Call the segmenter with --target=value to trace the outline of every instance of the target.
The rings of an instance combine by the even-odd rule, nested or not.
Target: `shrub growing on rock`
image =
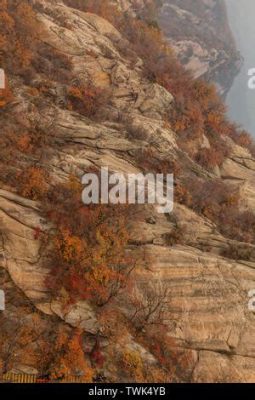
[[[47,178],[47,174],[42,168],[34,166],[30,166],[24,171],[17,173],[17,179],[18,183],[17,187],[18,189],[18,193],[22,196],[32,200],[41,200],[45,199],[48,189],[48,185],[46,180]]]
[[[49,260],[50,275],[46,282],[47,286],[55,297],[63,290],[67,293],[71,303],[84,298],[99,306],[106,303],[120,291],[125,286],[134,265],[126,255],[125,249],[129,239],[129,235],[126,227],[128,219],[128,211],[125,206],[99,205],[85,206],[81,200],[82,187],[71,182],[66,185],[59,185],[49,192],[48,197],[49,201],[45,207],[45,214],[55,227],[53,234],[48,237],[51,245],[48,256]]]
[[[85,357],[82,347],[82,342],[81,333],[77,328],[74,332],[69,335],[64,332],[59,331],[56,338],[55,347],[53,355],[53,359],[50,366],[50,375],[51,379],[60,381],[73,375],[77,375],[82,377],[83,382],[91,383],[93,379],[94,372]]]

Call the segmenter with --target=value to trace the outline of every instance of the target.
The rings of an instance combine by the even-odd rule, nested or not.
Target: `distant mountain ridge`
[[[130,11],[138,13],[142,10],[146,13],[151,13],[150,17],[152,18],[153,9],[155,13],[154,17],[164,32],[182,64],[193,73],[194,77],[203,77],[207,80],[211,80],[215,82],[220,94],[225,97],[233,82],[233,80],[240,69],[241,65],[241,57],[236,47],[228,22],[226,9],[224,0],[159,0],[116,0],[124,11]]]

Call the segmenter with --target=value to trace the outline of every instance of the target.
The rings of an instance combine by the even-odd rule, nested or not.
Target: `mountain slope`
[[[41,24],[40,41],[40,63],[30,84],[13,74],[8,76],[13,92],[14,99],[1,113],[1,126],[12,128],[13,120],[18,128],[37,133],[33,151],[19,141],[14,165],[2,159],[1,163],[11,178],[14,169],[16,179],[2,179],[0,197],[1,245],[0,265],[5,271],[0,286],[7,291],[7,309],[0,317],[6,340],[18,318],[28,322],[28,329],[35,325],[34,340],[29,344],[24,333],[19,326],[20,337],[15,344],[19,351],[2,351],[4,371],[49,373],[53,369],[60,376],[58,355],[62,350],[51,342],[52,358],[45,360],[40,352],[49,338],[55,338],[56,332],[82,338],[82,344],[74,347],[86,354],[87,364],[76,365],[78,356],[71,360],[66,349],[61,362],[69,366],[69,373],[86,370],[88,381],[92,370],[96,380],[117,381],[168,381],[227,382],[232,381],[255,382],[255,366],[253,337],[255,328],[254,314],[248,310],[248,291],[254,287],[255,246],[238,238],[233,239],[208,217],[189,206],[178,196],[173,215],[159,215],[152,206],[135,209],[129,217],[130,236],[127,249],[135,265],[132,274],[133,287],[123,287],[112,300],[101,307],[86,299],[69,300],[65,289],[54,294],[46,284],[52,270],[43,236],[52,228],[49,213],[45,213],[45,201],[35,195],[34,188],[42,190],[44,174],[39,176],[39,186],[36,178],[32,191],[23,185],[27,170],[32,167],[44,171],[46,184],[56,192],[58,185],[66,185],[72,176],[81,177],[85,171],[106,166],[112,171],[131,173],[170,166],[177,164],[181,169],[176,182],[181,184],[195,177],[209,182],[215,180],[232,185],[231,191],[238,191],[246,209],[254,206],[255,161],[248,150],[235,144],[230,137],[226,137],[230,151],[223,163],[216,168],[208,170],[197,163],[179,146],[179,138],[164,117],[175,107],[175,100],[170,92],[144,75],[143,62],[139,57],[122,52],[128,43],[116,28],[98,15],[81,12],[61,3],[63,2],[33,1],[36,17]],[[164,314],[165,335],[163,343],[151,345],[156,335],[160,336],[154,324],[160,321],[160,315],[154,313],[151,321],[147,315],[141,315],[148,305],[155,306],[155,300],[161,304],[159,311]],[[74,88],[87,88],[88,82],[100,99],[97,110],[83,112],[88,102],[81,107],[79,93]],[[72,79],[60,79],[60,66],[54,76],[50,53],[60,62],[61,68],[69,72]],[[228,256],[232,248],[237,249],[236,260]],[[142,309],[139,318],[135,318],[137,307]],[[35,323],[29,322],[30,314],[37,319]],[[32,355],[24,360],[24,352]],[[45,71],[49,71],[48,80]]]

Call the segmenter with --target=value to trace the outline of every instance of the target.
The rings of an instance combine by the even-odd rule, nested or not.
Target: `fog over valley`
[[[249,78],[248,71],[253,68],[255,68],[255,51],[254,47],[255,39],[255,25],[254,21],[255,11],[255,4],[254,0],[245,0],[241,1],[237,0],[225,0],[227,8],[230,27],[231,27],[236,43],[237,47],[243,58],[243,63],[241,71],[236,78],[232,87],[227,96],[227,104],[229,108],[229,114],[232,120],[233,120],[240,124],[254,136],[255,136],[255,115],[254,111],[255,103],[255,90],[250,89],[248,86]]]

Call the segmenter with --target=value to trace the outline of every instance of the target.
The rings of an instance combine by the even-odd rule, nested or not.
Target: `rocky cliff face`
[[[140,168],[134,160],[134,154],[147,148],[149,143],[157,155],[159,161],[169,155],[186,167],[186,172],[195,171],[198,176],[219,177],[224,181],[232,182],[239,188],[246,203],[254,208],[255,161],[247,151],[231,142],[231,153],[219,170],[209,173],[193,161],[178,147],[176,134],[165,123],[164,116],[174,100],[171,94],[158,84],[152,83],[143,77],[140,59],[134,65],[119,51],[119,44],[123,39],[118,31],[105,20],[96,15],[83,13],[68,7],[59,2],[35,1],[46,6],[38,8],[37,15],[45,30],[44,43],[70,56],[73,70],[81,82],[93,81],[98,88],[111,89],[111,98],[100,121],[93,121],[77,113],[61,107],[63,88],[57,81],[51,89],[51,95],[42,108],[27,95],[27,87],[16,82],[16,100],[12,107],[13,115],[26,115],[31,124],[36,121],[38,129],[50,129],[54,131],[54,144],[41,161],[41,165],[48,169],[55,182],[67,180],[70,173],[80,177],[90,166],[108,166],[110,170],[128,173],[139,172]],[[170,217],[158,214],[154,208],[149,206],[131,220],[132,236],[129,251],[139,262],[133,276],[143,297],[147,296],[149,287],[155,297],[161,285],[167,286],[167,333],[182,354],[189,353],[190,360],[185,379],[196,382],[255,382],[255,347],[253,339],[255,332],[254,314],[248,310],[248,291],[255,286],[255,246],[248,245],[252,255],[249,261],[225,258],[220,254],[231,246],[242,249],[243,243],[228,239],[220,234],[213,223],[180,204],[175,204],[174,212]],[[7,295],[6,312],[0,316],[3,328],[7,332],[20,321],[29,321],[36,313],[41,332],[46,337],[59,326],[78,327],[85,333],[87,353],[93,346],[94,335],[100,331],[100,320],[96,309],[84,300],[65,308],[62,299],[52,300],[45,285],[45,279],[48,273],[40,244],[34,237],[36,228],[44,230],[47,224],[40,214],[41,203],[20,197],[7,185],[1,185],[0,201],[1,240],[0,244],[1,288],[5,289]],[[136,339],[131,329],[116,342],[112,342],[110,337],[102,337],[102,344],[107,362],[100,372],[106,379],[119,381],[132,378],[124,376],[112,362],[111,354],[120,352],[122,347],[138,352],[149,365],[155,365],[155,357]],[[208,72],[211,56],[208,52],[208,44],[187,41],[179,31],[176,35],[176,48],[185,47],[191,52],[198,51],[199,75]],[[165,24],[169,12],[174,13],[178,21],[190,21],[196,33],[200,30],[200,18],[176,4],[170,6],[166,1],[162,17]],[[40,371],[40,363],[34,359],[23,360],[21,347],[12,361],[12,370],[27,372]],[[182,243],[170,246],[166,238],[176,228],[176,223],[186,229]],[[124,316],[131,316],[132,309],[124,295],[120,295],[114,304]],[[220,58],[229,60],[227,53],[220,49],[214,49],[215,69],[220,63]],[[142,139],[132,139],[128,133],[132,128],[143,133]],[[206,11],[211,16],[216,2],[208,0]],[[32,350],[33,343],[29,343],[28,352]]]

